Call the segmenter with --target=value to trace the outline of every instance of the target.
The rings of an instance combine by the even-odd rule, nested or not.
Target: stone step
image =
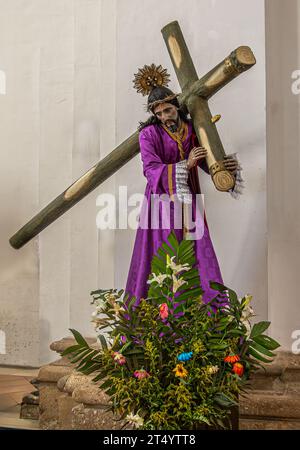
[[[286,420],[282,419],[278,420],[273,420],[266,418],[255,418],[257,419],[249,418],[241,418],[239,421],[239,429],[242,430],[300,430],[300,420]]]
[[[300,395],[287,394],[283,393],[284,394],[273,393],[269,391],[254,391],[240,398],[240,418],[248,418],[248,419],[260,417],[271,419],[287,419],[300,420]]]
[[[272,391],[280,393],[300,393],[300,355],[295,355],[288,352],[277,352],[277,355],[273,362],[269,364],[264,364],[264,369],[261,369],[253,375],[249,383],[251,388],[255,390],[268,391]]]

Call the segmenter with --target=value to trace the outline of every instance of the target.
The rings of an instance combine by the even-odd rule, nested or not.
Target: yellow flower
[[[175,376],[177,376],[183,378],[187,376],[188,375],[188,371],[184,368],[183,364],[177,364],[174,370],[173,368],[174,373],[175,371]]]
[[[166,257],[166,261],[167,267],[170,265],[171,259],[169,254],[167,254]]]
[[[249,304],[252,300],[253,296],[249,294],[246,294],[243,299],[245,301],[243,302],[244,306],[248,306]]]

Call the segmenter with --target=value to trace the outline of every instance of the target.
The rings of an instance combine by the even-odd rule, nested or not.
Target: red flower
[[[134,374],[134,377],[140,380],[141,379],[143,379],[149,377],[150,375],[146,370],[142,369],[140,370],[135,370],[133,376]]]
[[[159,312],[161,319],[165,319],[167,318],[169,314],[168,309],[168,305],[166,303],[162,303],[164,304],[161,304],[159,308]]]
[[[232,364],[235,363],[240,360],[240,359],[239,355],[230,355],[226,357],[225,356],[224,361]]]
[[[244,372],[244,368],[243,364],[242,364],[238,362],[236,362],[233,366],[232,371],[238,375],[239,377],[243,377],[242,376]]]

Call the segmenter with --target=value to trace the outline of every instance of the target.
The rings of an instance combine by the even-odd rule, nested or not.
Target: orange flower
[[[238,362],[236,362],[233,366],[232,371],[238,375],[239,377],[243,377],[242,376],[244,372],[244,368],[243,364],[242,364]]]
[[[168,312],[168,305],[166,303],[162,303],[164,304],[161,304],[159,308],[159,312],[161,319],[165,319],[167,318],[169,313]]]
[[[235,363],[240,360],[240,359],[239,355],[230,355],[226,357],[225,356],[224,361],[232,364]]]
[[[183,364],[177,364],[174,370],[173,368],[173,372],[174,371],[176,376],[183,378],[187,376],[188,375],[188,371],[184,368]]]

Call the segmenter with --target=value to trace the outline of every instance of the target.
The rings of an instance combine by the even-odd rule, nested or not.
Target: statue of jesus
[[[184,207],[191,206],[192,210],[191,216],[201,231],[199,238],[194,239],[194,249],[201,286],[204,292],[202,298],[205,303],[209,301],[218,294],[209,285],[209,281],[223,282],[218,262],[210,236],[206,218],[204,212],[200,217],[196,215],[196,194],[201,194],[197,167],[202,168],[205,172],[209,173],[206,161],[207,150],[199,145],[192,123],[184,109],[180,108],[177,96],[166,86],[169,79],[165,69],[151,65],[140,69],[134,80],[136,89],[144,95],[148,94],[147,109],[152,114],[146,122],[139,124],[139,140],[143,169],[143,173],[147,180],[145,192],[145,203],[141,209],[139,226],[137,230],[125,292],[130,298],[135,297],[137,305],[141,298],[146,298],[149,286],[147,282],[151,269],[151,262],[159,247],[166,241],[169,234],[173,230],[179,242],[186,237],[188,231],[186,222],[183,215],[183,225],[179,228],[174,227],[174,211],[174,196]],[[158,227],[151,226],[153,217],[153,204],[150,196],[169,196],[170,200],[171,219],[168,227],[162,226],[160,217]],[[228,155],[224,161],[224,167],[236,176],[239,168],[238,160]],[[163,208],[159,207],[159,217]]]

